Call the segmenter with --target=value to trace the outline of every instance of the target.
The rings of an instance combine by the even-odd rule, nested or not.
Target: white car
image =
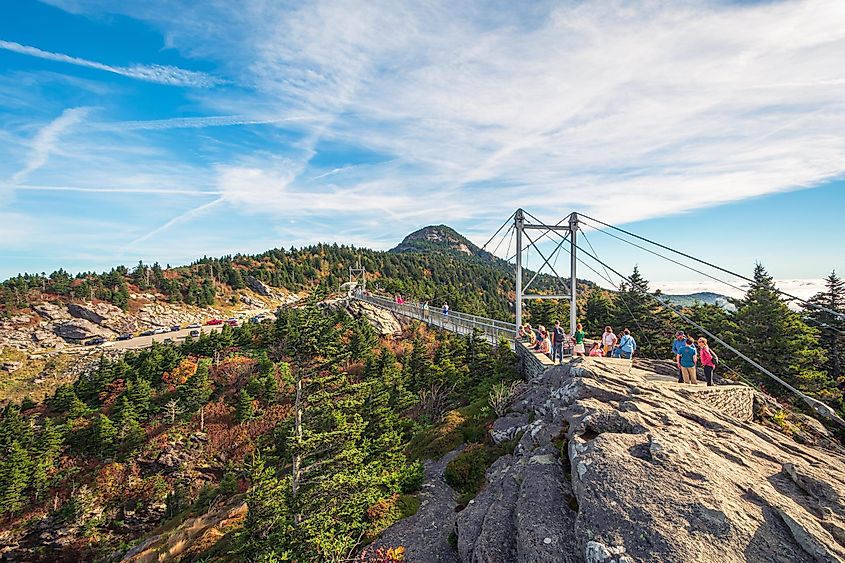
[[[187,324],[186,328],[191,329],[201,328],[201,324],[199,323],[193,323],[188,325]]]
[[[165,328],[158,328],[154,330],[154,334],[163,334],[169,332],[169,330]]]

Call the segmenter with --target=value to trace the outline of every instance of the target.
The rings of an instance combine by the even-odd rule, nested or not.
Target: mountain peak
[[[488,259],[492,256],[477,246],[452,228],[446,225],[429,225],[406,236],[399,245],[389,251],[393,253],[420,252],[420,253],[441,252],[464,254],[468,256],[476,256]]]

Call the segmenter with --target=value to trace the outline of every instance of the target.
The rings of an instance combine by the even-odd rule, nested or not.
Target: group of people
[[[697,364],[701,365],[703,369],[707,386],[713,386],[713,375],[719,360],[717,355],[709,346],[706,337],[700,337],[695,342],[692,337],[688,336],[682,331],[677,331],[672,346],[672,350],[678,369],[678,383],[697,384]]]
[[[599,341],[594,342],[588,353],[585,349],[585,333],[581,323],[577,324],[576,332],[572,333],[562,328],[560,322],[556,321],[553,329],[549,332],[543,324],[534,329],[530,323],[521,326],[518,331],[519,338],[526,339],[530,348],[534,350],[547,355],[556,363],[563,360],[564,355],[600,357],[604,356],[629,359],[633,357],[637,346],[635,340],[627,327],[622,332],[622,336],[617,338],[610,326],[605,327],[605,331]]]

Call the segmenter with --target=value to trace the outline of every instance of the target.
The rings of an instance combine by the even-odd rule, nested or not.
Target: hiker
[[[594,342],[590,351],[589,352],[589,357],[603,357],[604,353],[603,349],[599,342]]]
[[[578,322],[577,329],[574,334],[575,342],[573,353],[576,356],[584,356],[585,354],[584,340],[585,336],[585,332],[583,331],[582,324]]]
[[[541,332],[542,341],[539,351],[549,357],[551,350],[551,336],[543,326],[543,330]]]
[[[694,345],[692,338],[686,338],[684,345],[679,351],[676,357],[677,364],[682,374],[683,383],[697,385],[696,373],[697,351]]]
[[[700,358],[701,364],[704,370],[706,384],[709,386],[713,386],[713,375],[718,359],[715,353],[709,347],[707,339],[703,337],[699,337],[698,342],[700,353]]]
[[[609,357],[611,353],[618,340],[616,336],[613,331],[612,327],[606,326],[601,338],[603,347],[604,355]]]
[[[632,337],[629,328],[624,328],[622,336],[613,352],[613,358],[632,359],[633,356],[637,347],[635,339]]]
[[[548,347],[546,330],[543,325],[539,325],[537,329],[537,335],[536,342],[533,349],[537,351],[542,351],[543,349]]]
[[[568,329],[565,329],[563,350],[563,354],[568,355],[572,355],[573,351],[573,338],[571,334]]]
[[[566,335],[564,330],[561,326],[560,321],[555,321],[555,326],[552,333],[553,342],[552,343],[552,362],[554,363],[558,358],[562,363],[563,357],[563,346]]]
[[[442,312],[443,316],[448,316],[449,312],[449,306],[447,302],[444,302],[443,306],[442,307]]]
[[[430,320],[430,309],[428,301],[425,301],[423,305],[422,310],[423,314],[423,318],[426,322]]]
[[[676,358],[676,365],[677,363],[677,357],[681,350],[686,344],[686,334],[682,331],[677,331],[675,335],[675,339],[672,344],[672,353],[674,358]],[[683,373],[678,364],[678,383],[684,383]]]
[[[535,345],[537,338],[537,332],[533,328],[530,323],[526,323],[525,328],[526,337],[528,338],[529,342],[529,347],[533,347]]]

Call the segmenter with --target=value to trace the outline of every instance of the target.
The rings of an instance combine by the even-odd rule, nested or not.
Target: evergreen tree
[[[841,379],[845,374],[845,283],[834,271],[826,279],[826,289],[811,298],[810,303],[825,308],[829,310],[812,307],[805,307],[805,314],[811,325],[819,331],[819,344],[826,354],[828,361],[822,365],[834,380],[838,381],[840,389],[845,389],[845,379]],[[838,311],[838,315],[827,310]]]
[[[208,364],[205,362],[199,362],[195,371],[178,390],[179,396],[187,409],[191,412],[195,411],[208,402],[213,392],[213,388],[209,372]]]
[[[30,459],[26,449],[15,439],[11,444],[5,459],[0,465],[0,509],[3,513],[16,512],[22,507],[26,498],[24,492],[29,484],[30,472]]]
[[[115,442],[118,432],[114,424],[108,416],[101,413],[97,418],[94,425],[94,444],[97,452],[100,456],[107,457],[113,455],[115,450]]]
[[[612,323],[617,318],[617,313],[614,309],[613,303],[606,291],[598,288],[593,288],[587,292],[587,297],[582,318],[583,327],[587,334],[597,336],[604,332],[604,327]],[[565,320],[561,322],[565,325]]]
[[[240,423],[250,420],[254,417],[253,397],[244,389],[241,389],[236,407],[236,420]]]
[[[735,342],[736,347],[778,376],[799,389],[811,392],[821,390],[825,385],[825,375],[816,368],[825,362],[824,352],[818,347],[816,330],[806,325],[800,315],[790,309],[777,292],[772,277],[768,275],[762,265],[756,264],[753,281],[743,300],[735,300],[736,310],[731,323],[728,341]],[[750,378],[767,386],[774,385],[777,392],[784,392],[780,387],[750,366],[743,364],[742,369]]]
[[[619,292],[614,295],[614,308],[617,316],[610,324],[619,335],[624,328],[629,328],[637,343],[637,355],[641,357],[654,358],[664,358],[671,355],[671,338],[674,333],[674,316],[657,300],[648,294],[648,282],[635,267],[628,281],[622,282]]]
[[[115,418],[116,436],[119,442],[121,450],[128,455],[137,450],[143,443],[146,437],[145,433],[138,420],[137,414],[133,406],[125,395],[119,401],[116,409]]]

